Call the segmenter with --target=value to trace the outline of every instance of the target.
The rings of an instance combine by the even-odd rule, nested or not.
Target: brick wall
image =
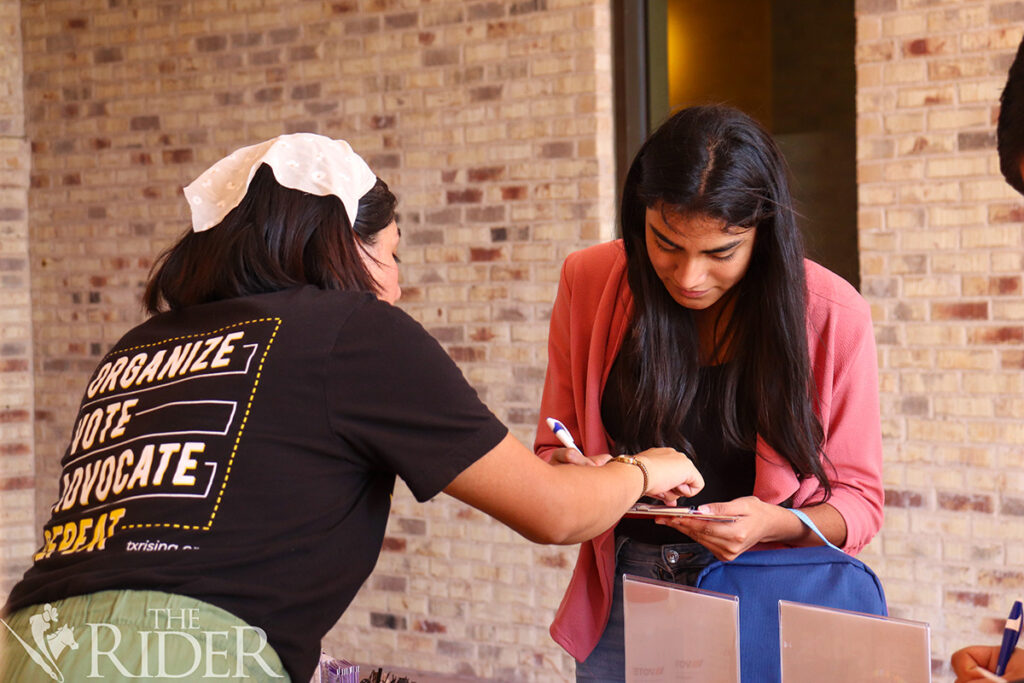
[[[5,594],[24,568],[24,558],[34,550],[36,535],[33,500],[35,480],[32,425],[33,402],[32,343],[29,267],[29,246],[27,210],[30,152],[25,135],[20,22],[20,9],[18,0],[0,0],[0,594]]]
[[[338,0],[227,0],[172,4],[122,0],[22,1],[28,130],[33,152],[31,204],[33,302],[35,318],[37,516],[44,519],[55,494],[60,458],[85,378],[110,344],[143,316],[136,300],[153,257],[187,226],[187,212],[179,188],[231,149],[285,132],[311,131],[348,139],[400,196],[404,307],[440,339],[491,408],[526,442],[531,442],[545,364],[547,321],[562,259],[569,251],[612,234],[613,202],[609,8],[593,0],[458,1]],[[568,577],[575,550],[533,547],[490,519],[446,497],[420,506],[401,488],[378,570],[327,643],[332,652],[367,662],[519,680],[560,680],[572,673],[570,659],[551,642],[546,629]]]
[[[993,132],[999,96],[1022,32],[1024,2],[980,1],[858,0],[857,9],[859,231],[863,291],[872,304],[880,355],[887,511],[884,531],[864,555],[883,577],[894,615],[931,622],[935,670],[944,671],[951,651],[973,642],[997,643],[1009,604],[1024,591],[1024,430],[1024,310],[1021,275],[1024,268],[1023,205],[999,175]]]

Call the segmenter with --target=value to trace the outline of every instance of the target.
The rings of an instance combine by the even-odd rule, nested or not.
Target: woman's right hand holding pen
[[[987,678],[978,670],[996,671],[1000,650],[999,646],[976,645],[963,648],[955,652],[950,659],[956,676],[956,683],[965,683],[969,681],[983,681]],[[1024,678],[1024,650],[1017,649],[1013,652],[1003,676],[1006,680],[1011,681]]]
[[[958,683],[983,677],[987,679],[1015,681],[1024,677],[1024,650],[1017,649],[1017,644],[1024,629],[1024,604],[1019,599],[1013,603],[1004,627],[1001,646],[973,646],[964,648],[953,654],[951,660]]]
[[[606,464],[612,457],[606,453],[592,457],[584,456],[581,450],[576,444],[570,432],[563,423],[556,419],[549,417],[546,422],[552,432],[565,447],[551,451],[550,462],[590,466],[600,466]]]
[[[605,464],[613,458],[608,454],[603,454],[590,457],[583,455],[577,448],[559,448],[551,451],[551,456],[550,461],[556,463],[582,465],[587,466],[600,466]]]

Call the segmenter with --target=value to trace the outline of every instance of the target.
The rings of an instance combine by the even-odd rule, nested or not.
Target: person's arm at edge
[[[533,542],[548,544],[575,544],[594,537],[612,527],[643,493],[643,474],[638,466],[613,461],[602,467],[581,467],[573,465],[550,464],[537,457],[510,433],[491,450],[459,474],[444,490],[448,494],[492,516]],[[678,489],[680,495],[693,496],[704,484],[694,465],[682,454],[663,448],[649,450],[637,455],[648,469],[648,494]]]

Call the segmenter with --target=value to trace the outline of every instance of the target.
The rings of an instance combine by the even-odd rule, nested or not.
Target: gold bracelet
[[[641,470],[643,477],[643,488],[640,498],[647,494],[649,479],[648,472],[643,462],[637,457],[629,455],[618,455],[611,459],[614,461],[620,462],[637,466]]]

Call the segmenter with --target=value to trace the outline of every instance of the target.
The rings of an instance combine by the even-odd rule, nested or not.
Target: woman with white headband
[[[321,638],[344,611],[375,564],[383,539],[396,475],[421,502],[443,491],[499,519],[531,541],[573,544],[609,529],[643,493],[670,500],[697,492],[704,483],[687,457],[666,447],[644,451],[634,461],[590,468],[545,463],[532,455],[482,403],[441,347],[394,303],[400,296],[396,250],[401,236],[394,219],[395,197],[347,143],[311,134],[294,134],[238,150],[185,187],[194,226],[156,264],[143,298],[153,317],[127,333],[102,360],[87,386],[63,461],[59,493],[33,565],[10,594],[1,631],[7,636],[0,680],[173,678],[192,680],[308,680],[317,662]],[[73,627],[78,649],[62,650],[48,639],[66,626]]]

